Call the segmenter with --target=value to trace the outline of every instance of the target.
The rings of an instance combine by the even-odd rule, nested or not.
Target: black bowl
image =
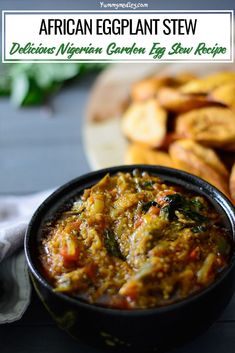
[[[58,325],[77,338],[97,347],[105,347],[123,352],[127,350],[139,351],[149,349],[159,349],[164,350],[181,343],[199,334],[213,323],[228,303],[235,289],[235,253],[233,252],[229,265],[213,283],[204,290],[181,301],[164,307],[131,311],[105,308],[89,304],[60,293],[54,292],[52,287],[44,277],[41,271],[38,256],[38,243],[43,235],[42,226],[48,220],[54,218],[57,213],[76,196],[99,180],[107,173],[114,174],[119,171],[130,172],[137,168],[142,171],[146,171],[161,178],[167,182],[182,186],[189,190],[205,196],[223,216],[225,223],[235,244],[235,211],[233,206],[223,194],[211,185],[199,178],[184,172],[170,168],[142,165],[124,166],[109,168],[84,175],[69,182],[57,190],[42,203],[31,219],[25,238],[25,252],[32,280],[39,296],[48,310],[56,321]]]

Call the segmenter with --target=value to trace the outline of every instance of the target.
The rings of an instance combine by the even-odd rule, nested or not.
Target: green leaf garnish
[[[125,259],[123,255],[120,250],[119,245],[115,237],[115,234],[110,230],[105,230],[104,235],[104,243],[107,250],[110,255],[117,257],[123,260]]]
[[[142,210],[144,213],[148,213],[147,212],[150,208],[150,207],[154,206],[158,206],[158,203],[155,201],[148,201],[150,202],[145,202],[142,206]]]

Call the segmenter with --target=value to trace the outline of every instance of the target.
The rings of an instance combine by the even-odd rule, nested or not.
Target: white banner
[[[233,62],[233,11],[137,11],[133,12],[121,11],[114,13],[107,11],[2,11],[2,62],[49,62],[157,62]]]

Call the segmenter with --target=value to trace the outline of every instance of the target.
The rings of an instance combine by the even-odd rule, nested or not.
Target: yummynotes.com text
[[[140,9],[146,9],[149,7],[148,3],[140,3],[142,2],[137,3],[131,2],[121,3],[113,3],[109,2],[99,1],[99,7],[102,9],[115,9],[113,10],[129,9],[133,10]]]

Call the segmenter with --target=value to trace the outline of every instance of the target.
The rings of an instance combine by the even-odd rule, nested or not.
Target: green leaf
[[[14,105],[18,106],[22,105],[29,91],[29,86],[30,86],[28,77],[27,76],[27,75],[22,72],[13,77],[12,82],[12,88],[11,95],[11,99]]]
[[[205,216],[198,212],[198,207],[202,205],[200,204],[199,206],[198,202],[195,205],[195,200],[191,200],[178,193],[174,193],[176,194],[168,195],[163,199],[166,201],[167,205],[164,206],[161,210],[160,215],[161,215],[165,218],[172,220],[176,219],[175,211],[180,211],[187,218],[200,223],[206,222],[208,220]]]
[[[149,207],[155,206],[159,206],[157,202],[155,201],[148,201],[150,202],[145,202],[142,206],[142,210],[144,213],[148,213],[146,212],[151,208]]]
[[[170,220],[172,220],[176,218],[175,213],[175,211],[179,209],[182,206],[183,200],[181,195],[176,193],[176,194],[169,195],[164,197],[164,199],[167,203],[168,204],[161,208],[160,215],[164,217],[163,218]]]
[[[193,199],[192,198],[191,202],[194,207],[196,211],[200,211],[203,210],[204,207],[201,201],[199,201],[197,197]]]
[[[29,89],[27,94],[24,99],[24,100],[21,105],[23,106],[36,105],[42,104],[45,98],[45,92],[41,90],[39,86],[32,80],[30,80],[29,83]]]
[[[61,82],[74,78],[79,72],[79,66],[76,64],[72,63],[68,64],[64,63],[59,64],[55,63],[56,64],[42,64],[35,67],[35,74],[34,72],[35,80],[39,87],[46,88],[50,87],[52,83],[57,82]]]
[[[11,89],[11,80],[10,76],[2,75],[0,75],[0,96],[6,96],[10,95]]]
[[[123,260],[124,260],[124,256],[122,254],[120,250],[119,245],[116,239],[115,240],[115,235],[112,231],[108,230],[105,230],[104,235],[104,243],[107,250],[110,255],[117,257]]]
[[[142,188],[147,188],[148,190],[148,188],[152,189],[152,188],[155,183],[154,181],[151,180],[143,182],[142,186],[144,187]]]
[[[89,71],[102,69],[107,64],[87,63],[47,63],[43,64],[33,63],[17,63],[1,66],[0,67],[0,95],[11,95],[12,102],[17,106],[22,106],[40,104],[52,93],[59,89],[67,81],[75,78]]]

